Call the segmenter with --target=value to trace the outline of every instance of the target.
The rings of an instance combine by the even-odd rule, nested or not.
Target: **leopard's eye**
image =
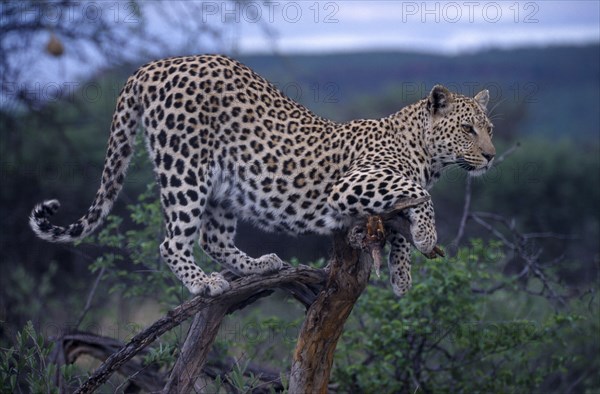
[[[464,132],[469,133],[473,135],[477,135],[477,134],[473,126],[467,123],[463,123],[461,126]]]

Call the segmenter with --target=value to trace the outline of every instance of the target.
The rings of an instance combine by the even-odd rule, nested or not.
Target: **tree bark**
[[[232,287],[229,291],[213,298],[195,297],[187,301],[170,311],[163,317],[135,336],[117,352],[108,357],[105,361],[75,392],[79,394],[92,393],[125,363],[163,334],[203,310],[224,308],[227,313],[244,307],[260,298],[271,293],[265,289],[282,288],[290,292],[301,301],[310,302],[310,289],[321,286],[324,281],[324,271],[304,266],[293,268],[288,266],[278,272],[265,276],[253,276],[240,278],[230,283]],[[196,367],[201,369],[203,361],[195,362]],[[190,345],[189,349],[196,349]]]
[[[334,255],[331,260],[329,276],[325,288],[319,295],[317,299],[309,309],[305,320],[301,329],[293,358],[289,386],[289,393],[293,394],[312,393],[326,393],[333,361],[333,357],[337,342],[342,333],[344,325],[353,308],[354,304],[368,283],[373,260],[370,255],[354,248],[348,241],[345,233],[336,233],[334,237]]]
[[[176,363],[171,373],[168,381],[163,390],[163,394],[173,394],[193,392],[201,392],[202,388],[194,388],[195,384],[203,367],[206,362],[209,351],[217,335],[223,319],[227,311],[227,306],[223,305],[215,305],[214,307],[205,309],[196,315],[190,328],[188,334]]]
[[[399,232],[412,242],[407,220],[402,214],[403,210],[427,201],[429,197],[401,200],[391,211],[382,215],[367,217],[365,222],[358,223],[347,232],[334,233],[334,252],[327,270],[319,270],[304,266],[293,268],[286,266],[281,271],[265,276],[251,276],[233,280],[231,290],[213,298],[195,297],[172,310],[165,316],[137,335],[127,344],[107,359],[75,393],[92,393],[124,364],[161,335],[177,326],[190,317],[196,315],[179,358],[162,393],[193,392],[195,382],[206,362],[207,354],[218,332],[222,319],[226,314],[242,308],[271,293],[273,288],[280,288],[288,292],[309,308],[300,332],[293,359],[289,385],[289,393],[326,393],[333,361],[334,352],[346,321],[360,295],[367,285],[374,261],[377,269],[381,263],[381,249],[385,242],[385,225]],[[443,256],[442,250],[436,247],[427,257]]]

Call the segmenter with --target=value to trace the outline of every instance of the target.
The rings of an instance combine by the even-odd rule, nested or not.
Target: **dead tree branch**
[[[395,225],[411,241],[408,221],[402,214],[403,210],[427,201],[428,197],[417,199],[408,199],[397,204],[392,211],[380,216],[370,217],[366,221],[353,226],[347,234],[341,232],[334,235],[334,254],[327,271],[303,266],[295,268],[287,266],[279,272],[264,276],[250,276],[231,281],[231,289],[225,293],[213,298],[196,297],[171,310],[168,314],[134,337],[117,352],[109,357],[75,393],[92,393],[128,361],[159,337],[192,316],[196,316],[178,359],[163,390],[164,393],[189,392],[193,390],[198,377],[201,373],[224,316],[248,305],[260,298],[270,295],[276,287],[287,291],[306,306],[310,305],[297,344],[291,374],[289,391],[293,393],[314,392],[326,392],[335,349],[346,320],[359,296],[367,285],[374,256],[380,256],[385,240],[385,225]],[[437,246],[434,254],[442,253]]]
[[[530,241],[541,238],[572,239],[573,237],[567,235],[550,233],[539,233],[523,234],[517,230],[514,221],[508,219],[500,215],[494,213],[480,212],[473,212],[469,216],[476,222],[486,229],[503,243],[505,247],[524,262],[524,266],[522,271],[510,280],[514,282],[532,275],[542,283],[542,290],[536,292],[532,291],[528,288],[529,282],[527,281],[522,284],[523,290],[530,294],[545,297],[563,306],[566,305],[565,297],[557,292],[554,288],[553,282],[544,271],[546,267],[556,264],[556,261],[545,263],[541,261],[542,247],[534,247]],[[488,294],[503,287],[502,285],[498,285],[490,289],[478,292],[482,294]],[[498,223],[505,228],[506,235],[490,222]],[[563,260],[560,256],[558,261]]]
[[[467,222],[470,216],[471,210],[471,203],[473,190],[472,186],[473,182],[473,178],[470,176],[468,174],[465,183],[465,191],[464,196],[463,211],[461,215],[461,219],[459,223],[459,227],[456,235],[452,243],[457,246],[463,238]],[[516,151],[520,147],[520,143],[517,142],[512,146],[505,151],[498,157],[497,157],[493,163],[493,167],[497,167]]]
[[[458,245],[463,237],[466,225],[468,219],[471,206],[472,188],[472,177],[468,175],[466,179],[465,190],[465,194],[463,208],[463,212],[461,216],[461,219],[459,223],[459,228],[456,236],[452,243],[455,245]]]
[[[56,345],[50,357],[51,362],[60,366],[74,363],[81,355],[87,355],[103,362],[125,345],[122,342],[116,339],[83,332],[75,332],[61,336],[55,341]],[[121,365],[118,369],[121,375],[129,377],[128,385],[148,392],[155,392],[161,389],[164,384],[164,377],[152,366],[144,367],[141,360],[133,359]],[[67,383],[60,379],[61,375],[57,368],[57,385],[60,389],[61,393],[68,392]],[[138,356],[144,354],[141,351]]]
[[[165,316],[135,336],[123,347],[111,356],[93,373],[91,377],[78,388],[76,393],[92,393],[125,363],[163,334],[179,325],[184,321],[203,310],[218,306],[219,309],[223,308],[226,312],[235,310],[248,304],[248,299],[257,299],[271,293],[265,293],[265,289],[271,289],[292,284],[296,282],[308,285],[323,283],[326,275],[324,271],[304,266],[293,268],[288,266],[276,273],[266,276],[251,276],[238,279],[231,283],[231,290],[214,298],[207,298],[199,296],[185,302],[172,310]]]
[[[336,234],[334,240],[334,256],[331,261],[329,275],[326,286],[308,312],[302,327],[293,357],[289,387],[289,393],[326,393],[335,349],[345,323],[355,303],[368,282],[373,261],[369,253],[361,253],[355,245],[351,245],[344,234]],[[366,243],[364,231],[358,242]]]
[[[189,392],[198,392],[202,389],[194,390],[195,383],[206,362],[212,344],[216,338],[222,321],[227,311],[226,305],[216,305],[213,307],[201,310],[195,317],[189,331],[176,363],[162,392],[175,394]]]
[[[329,275],[325,286],[309,309],[301,329],[294,353],[290,376],[289,393],[326,393],[337,342],[342,333],[344,325],[356,302],[368,283],[374,258],[381,255],[381,248],[385,242],[385,234],[384,223],[399,222],[404,224],[398,227],[406,228],[408,225],[401,215],[403,210],[425,202],[429,197],[417,199],[407,199],[397,204],[392,211],[382,215],[368,218],[366,223],[361,223],[351,228],[348,233],[338,233],[334,235],[334,251],[329,267]],[[405,235],[411,242],[410,232]]]
[[[83,320],[91,307],[92,302],[94,297],[100,281],[105,273],[106,267],[102,267],[99,272],[88,294],[85,305],[79,316],[77,321],[74,327],[79,327],[83,321]]]

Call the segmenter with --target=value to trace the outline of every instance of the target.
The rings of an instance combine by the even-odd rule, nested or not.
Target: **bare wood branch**
[[[459,223],[459,227],[456,236],[452,242],[453,245],[458,245],[462,239],[470,213],[472,196],[472,185],[473,179],[471,176],[467,176],[465,183],[465,188],[463,208],[461,219]],[[520,143],[516,143],[504,152],[493,162],[493,166],[496,167],[498,166],[510,156],[520,147]]]
[[[471,214],[470,217],[479,224],[494,234],[497,238],[501,240],[503,244],[509,248],[514,250],[516,249],[515,244],[511,242],[498,230],[493,226],[481,218],[479,214]]]
[[[308,284],[316,284],[325,282],[325,271],[304,266],[293,268],[288,266],[276,273],[265,276],[249,276],[232,281],[230,291],[213,298],[196,297],[176,307],[149,327],[135,336],[122,348],[111,356],[93,373],[91,377],[78,388],[76,393],[92,393],[126,362],[163,334],[202,310],[217,305],[228,310],[235,310],[241,304],[247,305],[247,299],[254,296],[258,293],[263,293],[265,289],[276,288],[290,283],[297,282]]]
[[[74,363],[81,355],[88,355],[98,360],[103,361],[107,359],[114,353],[123,347],[123,343],[119,340],[90,333],[74,332],[62,336],[55,341],[56,345],[50,358],[50,361],[59,367],[63,365]],[[128,377],[128,384],[148,392],[155,392],[161,389],[164,384],[164,378],[155,367],[144,367],[141,361],[135,360],[130,360],[119,367],[118,372],[123,376]],[[69,392],[65,382],[59,381],[60,392]]]
[[[217,305],[201,310],[195,317],[176,363],[162,392],[165,394],[170,393],[174,394],[192,392],[200,392],[201,388],[194,389],[195,382],[198,380],[199,375],[205,364],[212,344],[216,338],[223,319],[227,311],[227,305]]]
[[[331,269],[325,288],[308,311],[300,333],[294,354],[290,377],[289,388],[289,393],[326,393],[335,349],[345,323],[356,301],[368,283],[372,262],[370,254],[359,251],[351,246],[345,234],[339,233],[334,236],[334,256],[331,262]],[[363,233],[363,242],[367,236]]]
[[[408,221],[402,213],[406,209],[427,202],[431,198],[427,196],[421,198],[404,200],[397,203],[391,211],[374,217],[370,217],[364,222],[352,227],[347,234],[337,232],[334,236],[334,253],[330,263],[330,270],[326,285],[308,311],[300,332],[293,358],[289,386],[289,393],[327,393],[330,373],[332,368],[334,352],[345,323],[359,297],[367,285],[374,259],[381,255],[381,249],[385,242],[385,232],[382,224],[401,223],[404,230],[409,226]],[[412,242],[409,230],[405,236]]]
[[[570,237],[565,235],[550,233],[539,233],[523,234],[518,231],[513,220],[509,220],[503,216],[495,213],[483,212],[475,212],[469,215],[476,222],[488,230],[525,262],[525,266],[521,272],[507,281],[515,283],[526,275],[532,275],[538,279],[542,285],[542,290],[538,292],[532,291],[528,288],[529,282],[522,285],[523,291],[533,295],[545,297],[550,300],[554,301],[561,305],[566,305],[565,297],[559,294],[555,291],[552,283],[544,271],[543,266],[540,260],[543,250],[542,248],[537,248],[533,251],[528,247],[529,241],[541,238],[546,238],[569,239]],[[499,230],[483,218],[497,222],[505,226],[513,240],[511,241]],[[489,294],[504,287],[504,284],[498,284],[486,290],[474,288],[474,292],[481,294]],[[562,258],[551,261],[546,265],[550,265],[554,264]]]
[[[562,305],[562,306],[566,306],[566,302],[563,296],[559,295],[554,289],[550,282],[550,281],[539,266],[538,264],[533,264],[531,269],[533,274],[542,282],[543,286],[542,295],[546,292],[549,293],[549,298],[556,301]]]

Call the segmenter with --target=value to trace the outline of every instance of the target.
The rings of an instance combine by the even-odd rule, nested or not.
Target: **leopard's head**
[[[451,92],[441,85],[435,85],[427,99],[426,106],[430,120],[430,126],[428,132],[428,142],[430,154],[444,165],[457,164],[473,175],[481,175],[491,167],[496,152],[492,142],[493,125],[487,115],[487,106],[489,99],[489,92],[485,90],[481,91],[472,98]]]

